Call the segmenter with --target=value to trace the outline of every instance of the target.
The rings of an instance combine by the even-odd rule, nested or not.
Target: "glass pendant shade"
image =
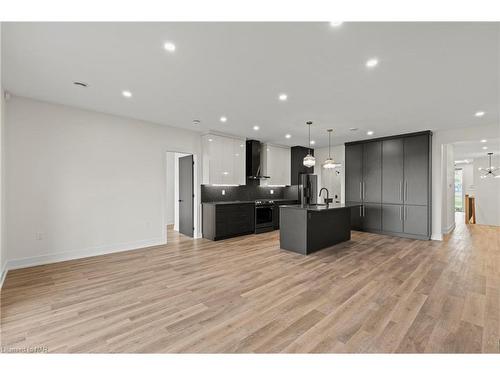
[[[309,168],[312,167],[314,167],[316,162],[314,157],[309,153],[304,157],[303,161],[303,165]]]
[[[340,163],[336,163],[331,156],[331,134],[333,131],[333,129],[328,129],[329,137],[329,155],[327,159],[322,163],[323,168],[328,169],[333,169],[337,167],[340,167],[341,165]]]
[[[312,156],[310,150],[309,150],[308,154],[304,157],[303,161],[303,165],[309,168],[314,167],[316,163],[314,156]],[[308,125],[309,137],[308,135],[309,143],[308,142],[309,146],[311,144],[310,133],[310,128],[312,124],[312,121],[309,121],[305,123]]]

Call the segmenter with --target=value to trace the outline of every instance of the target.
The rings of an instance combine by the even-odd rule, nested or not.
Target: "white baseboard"
[[[443,234],[447,234],[454,230],[456,224],[454,222],[452,225],[447,228],[446,227],[443,231]]]
[[[0,290],[2,289],[3,285],[4,282],[7,275],[8,270],[7,269],[7,265],[4,266],[4,267],[0,269],[1,274],[0,275]]]
[[[443,241],[443,237],[441,233],[433,233],[431,236],[431,240],[442,241]]]
[[[92,247],[80,250],[56,253],[33,257],[16,259],[8,261],[5,268],[5,275],[9,269],[10,270],[35,266],[64,261],[85,258],[100,255],[108,254],[125,251],[136,250],[147,247],[165,245],[164,240],[160,237],[128,243]]]

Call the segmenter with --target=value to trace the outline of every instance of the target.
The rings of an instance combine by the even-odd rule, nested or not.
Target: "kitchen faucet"
[[[321,188],[319,193],[319,197],[321,197],[321,194],[324,189],[326,192],[326,198],[324,198],[324,203],[327,204],[334,202],[332,198],[329,198],[329,192],[327,188],[323,187],[324,188]]]

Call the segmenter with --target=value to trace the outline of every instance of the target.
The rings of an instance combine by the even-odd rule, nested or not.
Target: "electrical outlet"
[[[272,188],[270,191],[270,194],[274,194],[274,190]]]
[[[36,232],[35,237],[36,240],[42,240],[43,238],[43,233],[41,232]]]
[[[222,189],[222,195],[225,195],[225,191],[226,190]]]

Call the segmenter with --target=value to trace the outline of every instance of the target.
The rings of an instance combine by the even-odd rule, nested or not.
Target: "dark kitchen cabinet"
[[[430,229],[429,226],[429,221],[427,220],[428,214],[428,208],[425,206],[405,205],[403,214],[404,220],[404,233],[409,235],[426,236]]]
[[[351,207],[351,229],[354,230],[362,230],[362,209],[363,209],[362,205],[358,205],[360,206]],[[355,204],[360,202],[347,202],[347,204]]]
[[[382,226],[382,209],[381,204],[363,203],[362,212],[362,229],[369,231],[380,231]]]
[[[397,233],[403,233],[403,205],[383,204],[382,207],[382,231],[386,232]]]
[[[370,142],[363,145],[363,171],[362,192],[363,202],[377,203],[381,203],[382,179],[382,142]]]
[[[384,233],[419,239],[429,239],[431,234],[431,164],[431,131],[346,143],[345,147],[345,164],[346,202],[362,203],[363,207],[358,218],[355,209],[351,209],[351,228]]]
[[[346,201],[353,202],[362,202],[362,190],[363,168],[363,144],[357,144],[350,146],[346,146],[345,151],[345,179],[346,187],[345,189]]]
[[[303,160],[306,155],[310,152],[314,157],[314,149],[310,149],[305,147],[298,146],[291,147],[291,185],[300,185],[300,174],[314,174],[314,167],[309,168],[303,165]]]
[[[298,200],[285,200],[281,201],[275,202],[274,206],[273,215],[273,223],[274,229],[279,229],[279,224],[280,208],[278,208],[282,205],[291,205],[298,204]]]
[[[218,240],[246,234],[254,233],[255,229],[255,207],[254,203],[221,204],[205,203],[202,206],[202,227],[203,237],[212,240]]]
[[[404,138],[394,139],[384,140],[382,143],[382,203],[402,204],[403,202],[404,163],[403,152]]]
[[[405,204],[414,205],[427,205],[429,198],[429,150],[430,145],[428,136],[418,136],[408,137],[404,139],[404,174],[405,178],[403,196]]]

